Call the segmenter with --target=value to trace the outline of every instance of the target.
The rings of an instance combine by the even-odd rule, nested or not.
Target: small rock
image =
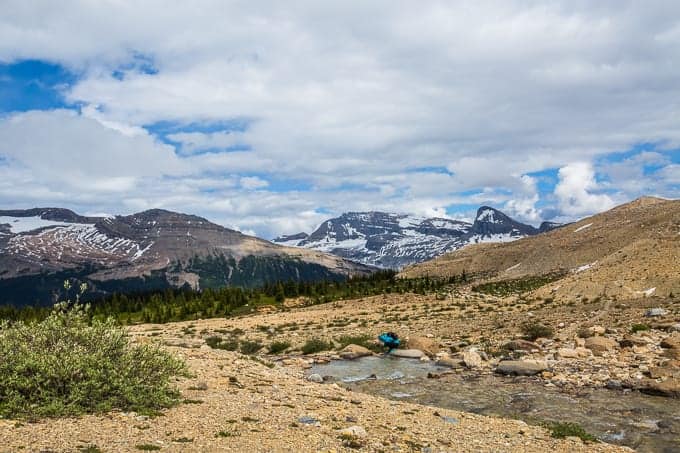
[[[590,334],[594,336],[598,335],[602,335],[604,334],[606,330],[604,327],[597,325],[587,328],[589,329],[587,330],[591,333]]]
[[[482,366],[482,360],[480,355],[475,351],[467,351],[463,353],[463,361],[466,367],[471,368],[478,368]]]
[[[323,381],[323,377],[320,375],[316,373],[312,374],[310,374],[307,378],[308,381],[316,383],[322,383]]]
[[[557,352],[557,356],[561,358],[578,358],[579,356],[578,352],[574,349],[568,348],[559,348]]]
[[[623,387],[622,382],[619,380],[609,380],[605,385],[606,388],[612,390],[621,390]]]
[[[451,368],[459,368],[463,366],[464,366],[464,364],[460,358],[444,357],[443,357],[436,361],[436,365]]]
[[[508,342],[503,345],[503,349],[514,351],[520,351],[518,350],[529,351],[536,350],[540,349],[539,345],[533,342],[521,339],[517,339]]]
[[[664,316],[668,314],[668,311],[662,308],[651,308],[646,311],[645,316],[648,317],[653,317]]]
[[[298,418],[298,422],[307,425],[315,425],[320,424],[319,420],[313,417],[309,416],[302,416]]]
[[[359,438],[365,438],[369,435],[364,428],[357,425],[355,425],[339,430],[339,434],[342,436],[347,436]]]

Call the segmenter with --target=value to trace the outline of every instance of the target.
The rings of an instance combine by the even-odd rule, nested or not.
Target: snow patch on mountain
[[[22,217],[0,216],[0,225],[4,224],[8,224],[10,228],[10,232],[16,234],[37,230],[42,228],[58,226],[67,226],[76,225],[74,223],[46,220],[38,216],[30,217]]]

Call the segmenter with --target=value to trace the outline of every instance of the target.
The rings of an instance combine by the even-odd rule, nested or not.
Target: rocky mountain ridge
[[[540,228],[518,222],[498,210],[488,206],[482,206],[478,210],[473,223],[443,218],[429,218],[375,211],[367,212],[349,212],[324,222],[311,234],[302,233],[276,238],[272,242],[322,251],[365,264],[388,268],[401,268],[408,265],[425,261],[470,244],[485,242],[506,242],[548,231],[561,225],[545,221]]]
[[[21,304],[20,295],[43,300],[60,286],[64,278],[75,278],[89,282],[95,295],[112,291],[158,289],[188,285],[193,288],[230,285],[257,286],[267,281],[335,279],[349,275],[369,273],[372,269],[318,251],[284,247],[228,229],[197,216],[156,209],[126,216],[104,217],[85,217],[68,210],[56,208],[38,208],[27,210],[0,211],[0,303]]]

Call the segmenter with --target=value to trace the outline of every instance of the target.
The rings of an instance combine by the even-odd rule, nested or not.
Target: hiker
[[[387,354],[400,345],[400,340],[397,334],[393,332],[388,332],[386,333],[382,333],[378,338],[380,342],[382,342],[384,346],[388,348]]]

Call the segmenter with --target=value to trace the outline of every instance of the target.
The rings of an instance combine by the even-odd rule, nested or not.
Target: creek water
[[[517,418],[533,424],[544,422],[568,422],[577,423],[590,433],[607,442],[631,447],[642,453],[655,452],[680,452],[680,400],[646,395],[637,392],[601,389],[588,389],[567,393],[557,388],[549,388],[534,378],[520,377],[515,378],[492,375],[458,374],[447,374],[438,379],[427,379],[428,373],[440,373],[447,370],[428,362],[410,359],[399,359],[386,356],[373,356],[350,361],[340,360],[314,366],[309,372],[331,377],[339,383],[354,390],[387,398],[487,415]]]

